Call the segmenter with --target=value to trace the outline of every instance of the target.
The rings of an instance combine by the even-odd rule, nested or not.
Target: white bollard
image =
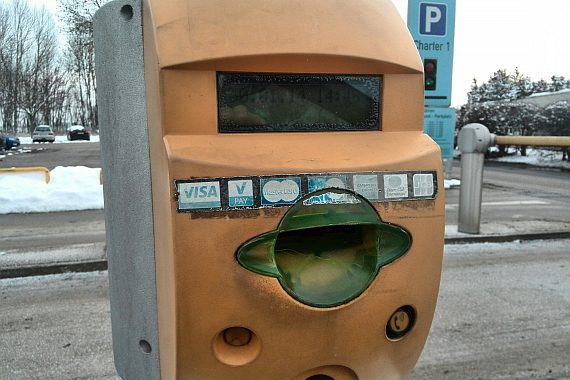
[[[461,180],[459,201],[458,232],[473,234],[480,234],[480,225],[482,194],[484,154],[488,147],[494,144],[495,135],[490,133],[488,129],[484,125],[475,123],[464,126],[459,133],[458,138],[458,147],[462,153],[461,158]]]

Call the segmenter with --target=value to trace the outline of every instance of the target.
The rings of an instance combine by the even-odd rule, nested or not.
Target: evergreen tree
[[[556,136],[570,136],[570,101],[561,101],[547,107],[543,112],[546,127],[545,130],[546,134]],[[567,159],[570,163],[570,156],[568,153],[568,147],[564,147],[562,160]]]
[[[550,83],[542,79],[537,82],[532,82],[530,78],[521,74],[517,66],[513,74],[507,74],[505,69],[496,71],[487,82],[480,85],[474,77],[470,90],[467,95],[468,99],[468,104],[493,101],[504,101],[522,99],[536,93],[554,92],[566,89],[570,89],[570,81],[563,76],[552,75]]]
[[[468,93],[467,95],[468,99],[468,104],[470,104],[482,102],[481,97],[481,92],[478,85],[476,78],[474,78],[472,83],[471,85],[471,89]]]
[[[484,102],[460,107],[457,112],[456,122],[461,126],[473,123],[479,123],[484,125],[488,128],[490,132],[499,135],[513,135],[530,136],[535,134],[537,130],[542,124],[542,118],[539,108],[531,104],[508,102]]]
[[[518,88],[511,75],[507,74],[505,70],[498,70],[489,78],[488,82],[479,86],[474,78],[471,90],[468,94],[469,103],[506,100],[511,99],[517,99]]]
[[[564,76],[557,76],[553,75],[551,78],[552,84],[551,82],[550,88],[550,92],[554,92],[569,88],[570,81],[567,81]]]
[[[516,95],[515,99],[519,99],[524,98],[529,96],[533,93],[533,89],[532,82],[530,78],[521,74],[516,66],[514,74],[511,75],[516,87]]]
[[[539,93],[550,92],[550,85],[543,79],[540,80],[540,81],[532,83],[533,89],[532,93]]]
[[[570,136],[570,101],[562,101],[550,105],[544,109],[543,114],[546,120],[546,126],[545,130],[549,135],[558,136]]]

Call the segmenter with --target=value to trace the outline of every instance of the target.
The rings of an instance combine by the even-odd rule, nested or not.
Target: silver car
[[[53,143],[55,140],[55,135],[53,131],[50,126],[46,125],[38,125],[34,130],[32,134],[32,142],[48,142]]]

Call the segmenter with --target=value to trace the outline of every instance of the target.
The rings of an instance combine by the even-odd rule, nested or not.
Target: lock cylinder
[[[415,310],[411,306],[407,305],[401,307],[394,312],[391,316],[387,324],[386,329],[386,336],[391,340],[397,340],[401,338],[407,334],[413,327],[415,323],[416,316]]]

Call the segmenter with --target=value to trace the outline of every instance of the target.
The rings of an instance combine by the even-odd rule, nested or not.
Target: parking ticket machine
[[[410,34],[390,0],[231,0],[115,0],[103,5],[94,18],[98,95],[115,365],[122,379],[249,380],[357,380],[406,379],[423,350],[435,310],[441,272],[444,229],[444,204],[442,162],[439,148],[423,131],[424,92],[422,63]]]

